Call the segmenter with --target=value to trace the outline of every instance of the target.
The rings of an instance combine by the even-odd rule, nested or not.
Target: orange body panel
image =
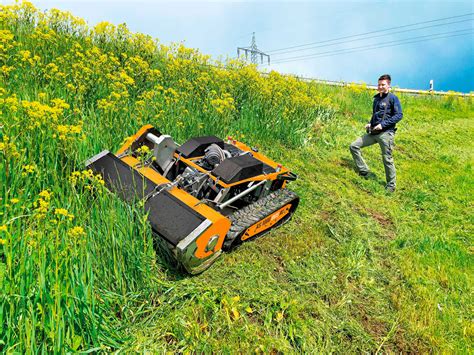
[[[226,235],[229,229],[231,224],[230,220],[207,205],[202,203],[193,196],[182,190],[176,187],[172,187],[168,192],[206,218],[213,224],[196,239],[197,249],[195,253],[196,257],[201,259],[206,258],[221,249]],[[170,181],[154,170],[148,167],[141,167],[136,170],[156,184],[165,184],[170,182]],[[133,168],[139,165],[140,161],[132,156],[127,156],[121,159],[121,160]],[[206,251],[207,244],[214,235],[218,235],[219,237],[216,245],[213,250]]]
[[[140,128],[140,129],[137,133],[130,137],[126,139],[125,143],[122,146],[117,152],[116,155],[119,155],[125,152],[132,144],[132,143],[144,133],[148,130],[154,128],[152,125],[148,124]]]
[[[268,229],[274,225],[288,214],[292,206],[291,203],[284,206],[270,215],[266,217],[262,220],[256,223],[247,229],[241,239],[243,241],[264,231]]]
[[[240,149],[244,151],[248,151],[251,152],[254,157],[259,160],[272,167],[276,169],[277,168],[279,164],[275,162],[267,157],[257,152],[255,152],[249,147],[243,143],[238,141],[235,141],[235,146]],[[283,173],[288,172],[289,170],[283,167],[281,167],[280,174]]]
[[[223,217],[213,223],[206,232],[201,235],[196,241],[197,248],[195,254],[194,254],[197,258],[202,259],[206,258],[210,256],[221,249],[224,242],[225,237],[230,228],[231,222],[227,218]],[[211,238],[216,235],[218,236],[218,240],[213,250],[206,250],[208,244]]]

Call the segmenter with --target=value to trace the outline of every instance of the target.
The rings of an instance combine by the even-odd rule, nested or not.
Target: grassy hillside
[[[113,350],[201,352],[378,352],[472,352],[474,329],[472,321],[473,263],[473,162],[474,111],[472,98],[400,96],[405,115],[396,137],[395,160],[398,172],[398,186],[395,195],[385,194],[383,168],[377,146],[364,151],[376,177],[362,181],[353,170],[348,146],[360,133],[370,114],[372,93],[359,86],[340,88],[305,83],[273,72],[262,78],[254,67],[237,62],[217,63],[196,51],[176,44],[168,48],[147,36],[130,33],[126,27],[103,23],[90,30],[82,20],[56,10],[41,14],[30,4],[0,7],[0,106],[1,116],[0,161],[0,351],[13,352],[38,351],[53,352]],[[104,149],[115,150],[144,123],[151,123],[181,143],[194,135],[236,136],[297,173],[300,178],[289,186],[301,196],[301,204],[292,222],[256,241],[250,242],[221,257],[207,272],[193,277],[180,273],[163,253],[154,249],[152,236],[143,211],[125,204],[104,189],[101,180],[83,170],[83,161]]]

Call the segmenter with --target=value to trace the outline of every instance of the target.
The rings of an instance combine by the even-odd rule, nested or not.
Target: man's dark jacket
[[[396,124],[401,120],[403,116],[402,109],[399,99],[394,94],[390,93],[384,94],[381,97],[378,92],[374,97],[373,108],[373,112],[370,124],[372,128],[380,124],[382,125],[382,131],[387,131],[396,132]]]

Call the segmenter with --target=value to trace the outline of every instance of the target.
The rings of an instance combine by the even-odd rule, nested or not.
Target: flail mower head
[[[140,199],[144,204],[154,235],[168,247],[181,265],[191,274],[200,273],[210,266],[222,252],[246,240],[260,236],[288,221],[297,207],[299,199],[296,194],[285,188],[287,183],[296,179],[295,174],[242,143],[229,138],[226,142],[214,136],[195,137],[180,145],[176,144],[170,136],[162,134],[150,125],[146,125],[127,141],[115,155],[105,150],[87,161],[86,166],[102,176],[108,188],[130,204]]]

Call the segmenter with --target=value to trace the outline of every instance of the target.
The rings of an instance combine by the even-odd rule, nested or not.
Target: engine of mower
[[[87,167],[102,175],[108,188],[117,193],[121,198],[130,203],[143,199],[154,235],[168,247],[182,266],[190,273],[199,273],[211,265],[223,250],[229,249],[247,239],[259,236],[289,220],[296,208],[299,200],[295,194],[285,188],[288,181],[296,180],[296,176],[287,169],[240,142],[228,138],[226,142],[216,136],[195,137],[180,145],[176,144],[170,136],[164,135],[148,124],[143,127],[120,148],[116,155],[104,150],[86,162]]]

